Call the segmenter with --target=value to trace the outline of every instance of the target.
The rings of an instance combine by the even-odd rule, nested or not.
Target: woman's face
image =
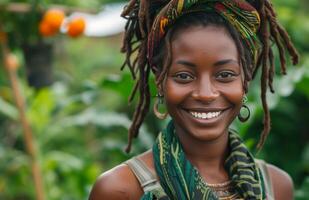
[[[211,141],[226,133],[230,124],[238,114],[242,104],[242,99],[244,92],[242,82],[242,75],[237,48],[233,40],[229,34],[223,27],[209,26],[206,27],[198,26],[182,30],[175,35],[172,40],[172,62],[166,79],[163,85],[163,90],[168,111],[175,123],[178,134],[189,134],[189,136],[199,140]]]

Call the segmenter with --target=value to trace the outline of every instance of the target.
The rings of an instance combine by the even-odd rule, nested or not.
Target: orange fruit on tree
[[[85,22],[84,18],[80,17],[76,18],[74,18],[68,22],[67,27],[67,34],[72,37],[77,37],[81,35],[84,31],[86,26],[86,22]]]
[[[50,9],[45,13],[43,17],[43,21],[48,24],[51,28],[56,30],[57,32],[60,28],[62,23],[65,18],[65,14],[64,11],[57,9]]]
[[[41,21],[39,25],[39,31],[41,35],[47,37],[55,35],[57,32],[57,30],[51,27],[50,24],[46,23],[48,22],[42,21]]]

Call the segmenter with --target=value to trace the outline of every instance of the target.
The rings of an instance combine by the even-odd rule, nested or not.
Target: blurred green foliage
[[[27,86],[26,79],[26,72],[24,67],[19,70],[19,82],[27,107],[27,115],[31,123],[35,138],[44,180],[44,186],[46,194],[48,200],[86,199],[93,183],[98,175],[132,156],[150,148],[157,133],[166,123],[155,119],[154,115],[150,112],[140,133],[138,140],[134,141],[133,151],[129,156],[123,152],[127,139],[127,130],[131,122],[134,105],[128,106],[127,101],[133,83],[128,71],[119,72],[124,58],[119,52],[121,44],[121,34],[114,37],[69,39],[65,37],[59,37],[54,41],[54,66],[55,82],[53,86],[44,89],[36,90]],[[268,95],[272,118],[272,131],[263,150],[256,155],[285,170],[292,176],[295,184],[295,199],[300,200],[309,199],[309,123],[309,65],[309,16],[306,12],[309,7],[309,1],[273,0],[278,12],[279,19],[289,32],[301,55],[301,62],[297,67],[289,66],[288,75],[283,77],[279,75],[275,82],[276,93]],[[0,67],[0,199],[13,200],[26,199],[34,199],[34,191],[29,163],[29,158],[25,151],[22,129],[7,75],[1,64]],[[249,106],[252,112],[249,122],[241,125],[237,120],[233,125],[245,139],[248,146],[253,150],[262,129],[262,110],[260,102],[259,80],[255,80],[250,86],[249,95]],[[52,2],[62,4],[78,6],[98,6],[108,1],[59,1]],[[17,48],[13,50],[22,60],[23,54],[21,49]],[[49,1],[42,1],[49,5]],[[156,90],[152,89],[153,96]]]

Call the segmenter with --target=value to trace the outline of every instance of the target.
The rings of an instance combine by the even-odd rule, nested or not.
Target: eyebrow
[[[179,60],[175,63],[188,66],[192,67],[196,67],[197,66],[193,63],[187,61],[181,60]]]
[[[233,59],[223,59],[225,60],[221,60],[214,63],[214,66],[221,66],[226,64],[233,63],[239,64],[238,61],[237,61]],[[179,60],[175,63],[191,67],[196,67],[196,65],[195,64],[188,61],[183,60]]]
[[[226,64],[233,63],[239,64],[238,61],[237,61],[233,59],[224,59],[226,60],[221,60],[215,63],[214,62],[214,66],[221,66]]]

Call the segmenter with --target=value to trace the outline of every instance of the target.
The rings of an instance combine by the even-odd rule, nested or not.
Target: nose
[[[197,83],[195,90],[192,93],[192,97],[196,100],[201,101],[199,102],[209,103],[215,100],[220,94],[210,77],[205,77]]]

